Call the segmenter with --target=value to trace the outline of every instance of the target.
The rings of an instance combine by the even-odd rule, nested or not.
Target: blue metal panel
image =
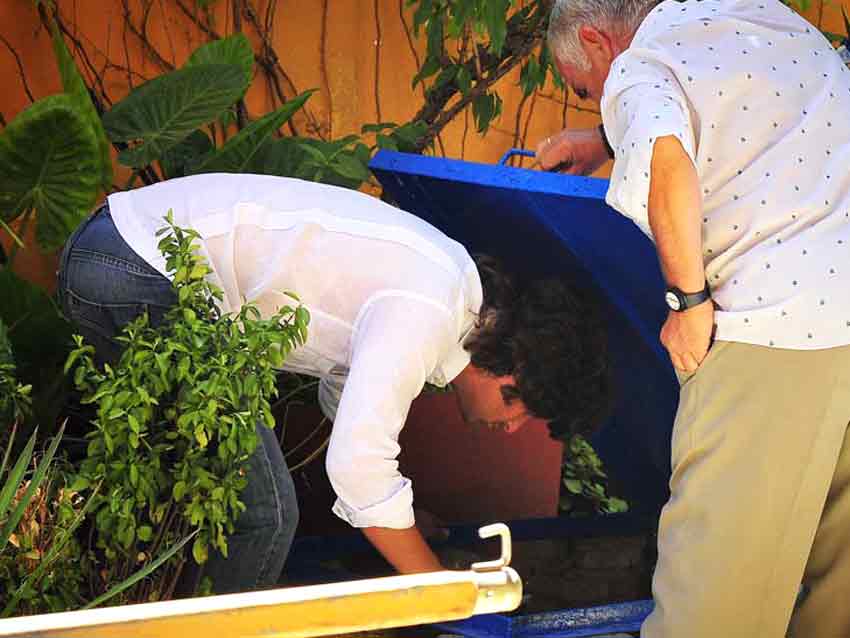
[[[551,612],[515,618],[512,628],[512,638],[576,638],[621,632],[634,632],[639,630],[641,625],[653,608],[653,601],[637,601],[590,608]]]
[[[386,195],[400,207],[423,218],[467,246],[470,251],[492,254],[523,275],[571,277],[596,288],[600,295],[608,321],[617,396],[614,416],[593,441],[610,471],[636,509],[655,514],[666,499],[670,465],[670,435],[678,397],[678,385],[668,358],[657,338],[667,311],[662,299],[664,287],[654,248],[636,226],[606,206],[604,199],[608,181],[392,152],[380,151],[370,166],[383,185]]]
[[[475,638],[581,638],[625,632],[637,632],[645,619],[653,609],[653,602],[647,600],[601,606],[590,608],[550,612],[524,616],[508,617],[498,615],[474,617],[467,620],[447,623],[433,625],[444,633]]]
[[[514,543],[561,538],[627,536],[641,534],[655,522],[649,518],[631,513],[571,518],[562,517],[515,520],[508,523]],[[295,539],[286,564],[286,572],[291,576],[296,575],[313,580],[321,563],[342,556],[364,553],[375,553],[375,549],[359,531],[347,534],[328,536],[303,536]],[[436,546],[465,547],[479,546],[482,542],[478,532],[480,525],[452,525],[446,528],[448,534],[445,539],[431,542]],[[342,574],[333,576],[333,580],[344,580],[351,575]]]

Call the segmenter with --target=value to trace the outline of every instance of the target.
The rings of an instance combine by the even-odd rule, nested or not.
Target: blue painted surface
[[[505,165],[508,160],[512,157],[516,156],[533,158],[536,155],[535,152],[522,149],[512,148],[505,152],[498,162],[499,165]]]
[[[461,621],[433,625],[444,633],[465,636],[469,638],[580,638],[627,632],[638,632],[642,623],[653,609],[653,602],[647,600],[578,609],[512,617],[497,615],[480,616]]]
[[[635,511],[655,517],[668,496],[667,486],[670,470],[670,437],[678,396],[678,385],[668,358],[657,338],[667,311],[663,301],[664,286],[653,245],[636,226],[604,204],[608,181],[385,151],[380,151],[370,165],[384,187],[385,193],[401,208],[422,217],[475,252],[493,255],[521,274],[535,276],[566,276],[592,287],[599,293],[609,327],[611,358],[615,376],[616,408],[612,418],[595,437],[594,443],[612,475]]]
[[[622,632],[634,632],[639,630],[641,625],[653,608],[653,601],[636,601],[625,603],[601,606],[590,608],[551,612],[520,617],[515,619],[512,626],[512,638],[575,638]]]
[[[656,521],[633,513],[574,518],[560,517],[517,520],[506,522],[510,529],[513,542],[521,542],[563,538],[588,537],[627,536],[642,533],[653,525]],[[300,576],[313,577],[317,565],[324,561],[348,555],[375,552],[374,548],[358,530],[349,534],[330,536],[308,536],[296,538],[287,561],[287,572],[291,575],[295,569]],[[433,542],[434,546],[469,547],[480,545],[482,541],[478,533],[480,525],[453,525],[446,528],[449,536],[442,540]],[[346,574],[338,579],[344,579]]]

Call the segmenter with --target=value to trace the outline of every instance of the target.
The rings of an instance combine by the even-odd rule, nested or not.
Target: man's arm
[[[652,155],[648,209],[650,226],[655,240],[662,271],[668,284],[687,292],[698,292],[705,286],[705,272],[702,251],[702,202],[698,175],[692,161],[676,136],[671,135],[657,138]],[[705,357],[709,349],[714,319],[713,303],[709,301],[683,312],[670,312],[661,332],[661,341],[670,354],[674,368],[693,373]]]
[[[362,530],[365,536],[390,564],[399,572],[405,574],[438,571],[444,569],[436,556],[427,544],[416,526],[406,529],[395,529],[376,527],[367,527]]]
[[[415,525],[412,485],[398,470],[398,435],[405,422],[411,402],[420,392],[428,375],[434,370],[451,338],[451,316],[448,310],[412,297],[392,295],[373,302],[359,320],[352,344],[351,365],[333,427],[326,463],[329,478],[338,498],[333,510],[350,524],[363,530],[365,536],[399,572],[408,573],[441,570],[441,566]]]
[[[589,175],[595,171],[611,158],[603,133],[603,128],[601,126],[588,129],[565,129],[545,139],[538,144],[536,151],[537,162],[543,170],[553,170],[557,168],[566,173],[580,175]]]

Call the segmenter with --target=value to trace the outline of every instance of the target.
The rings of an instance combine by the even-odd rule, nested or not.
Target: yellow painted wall
[[[308,106],[309,116],[298,116],[296,123],[302,133],[338,137],[359,132],[363,124],[379,121],[407,122],[423,103],[422,89],[412,90],[410,84],[423,53],[423,42],[410,42],[405,25],[412,25],[412,13],[404,8],[406,0],[253,0],[262,18],[270,1],[274,3],[274,44],[286,73],[298,91],[318,87]],[[119,99],[128,91],[128,65],[135,85],[163,71],[142,52],[140,40],[123,26],[125,5],[136,18],[148,6],[148,36],[166,63],[180,67],[190,51],[207,39],[179,10],[179,4],[194,8],[195,0],[58,0],[63,19],[91,54],[91,60],[111,97]],[[539,140],[566,125],[591,126],[600,121],[593,106],[571,98],[566,106],[563,94],[550,86],[522,104],[517,70],[505,77],[499,85],[504,101],[504,112],[484,138],[476,135],[471,117],[460,116],[441,133],[437,154],[491,163],[514,144],[533,149]],[[30,103],[12,49],[18,53],[31,92],[36,99],[61,90],[49,40],[31,0],[0,0],[0,80],[0,111],[7,122]],[[17,269],[35,281],[52,286],[55,256],[41,256],[31,249],[16,261]],[[813,2],[807,17],[814,23],[832,31],[843,32],[840,2]],[[273,107],[267,86],[257,80],[248,95],[248,112],[258,115]],[[233,19],[229,0],[219,0],[215,5],[215,27],[219,33],[232,33]],[[607,176],[607,165],[598,174]]]

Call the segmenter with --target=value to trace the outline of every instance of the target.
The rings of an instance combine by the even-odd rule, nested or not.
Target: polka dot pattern
[[[850,344],[850,268],[841,267],[850,261],[850,128],[850,75],[826,39],[795,12],[778,3],[737,5],[735,17],[726,15],[726,4],[716,0],[689,0],[660,4],[645,20],[629,49],[614,60],[602,100],[602,113],[609,139],[617,151],[607,203],[629,217],[650,237],[648,202],[653,144],[660,136],[676,136],[697,167],[703,199],[702,230],[706,276],[718,305],[716,338],[784,348],[813,349]],[[691,119],[698,111],[700,125]]]

